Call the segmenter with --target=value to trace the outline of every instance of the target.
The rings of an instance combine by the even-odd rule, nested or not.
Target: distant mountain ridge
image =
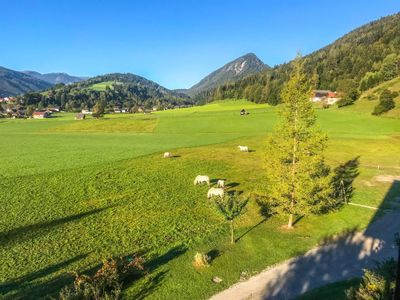
[[[69,74],[61,72],[57,73],[48,73],[42,74],[38,72],[34,71],[22,71],[22,73],[26,74],[41,80],[48,82],[52,84],[57,84],[61,83],[68,84],[74,83],[86,80],[88,78],[69,75]]]
[[[217,86],[242,79],[250,75],[256,74],[270,68],[269,66],[265,64],[253,53],[248,53],[226,64],[222,67],[216,70],[208,75],[199,82],[187,90],[185,91],[190,95],[194,95],[200,92],[215,88]]]
[[[16,71],[2,67],[0,67],[0,97],[13,96],[33,91],[36,91],[46,89],[52,86],[53,84],[24,73]]]

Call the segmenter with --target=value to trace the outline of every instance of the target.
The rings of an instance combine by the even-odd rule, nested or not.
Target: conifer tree
[[[286,214],[288,218],[288,228],[293,228],[294,215],[304,215],[308,213],[319,212],[324,206],[329,204],[330,184],[330,178],[329,169],[324,162],[323,152],[326,146],[327,137],[321,133],[316,123],[316,118],[310,98],[312,85],[303,72],[303,67],[299,57],[295,60],[290,79],[283,88],[281,95],[283,102],[280,112],[280,119],[273,133],[268,137],[267,150],[267,179],[268,199],[278,212]]]

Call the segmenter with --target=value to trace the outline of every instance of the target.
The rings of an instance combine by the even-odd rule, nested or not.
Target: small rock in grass
[[[212,279],[213,282],[215,283],[219,283],[223,281],[220,277],[216,276],[215,275]]]

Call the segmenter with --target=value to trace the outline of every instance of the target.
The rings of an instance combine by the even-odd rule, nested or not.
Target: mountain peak
[[[249,75],[261,72],[262,71],[269,67],[262,62],[254,53],[248,53],[226,64],[222,67],[213,72],[200,81],[200,82],[193,86],[188,90],[191,95],[195,94],[202,91],[214,88],[219,85],[232,81],[235,81],[243,78]]]

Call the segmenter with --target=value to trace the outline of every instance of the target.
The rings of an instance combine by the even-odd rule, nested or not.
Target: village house
[[[329,90],[314,90],[313,93],[312,98],[311,96],[310,101],[315,102],[319,102],[323,101],[327,103],[329,105],[331,105],[335,103],[340,100],[340,99],[337,93]]]
[[[45,111],[44,112],[42,111],[36,111],[38,112],[34,112],[32,115],[33,118],[36,119],[42,119],[50,117],[50,116],[49,112]]]

